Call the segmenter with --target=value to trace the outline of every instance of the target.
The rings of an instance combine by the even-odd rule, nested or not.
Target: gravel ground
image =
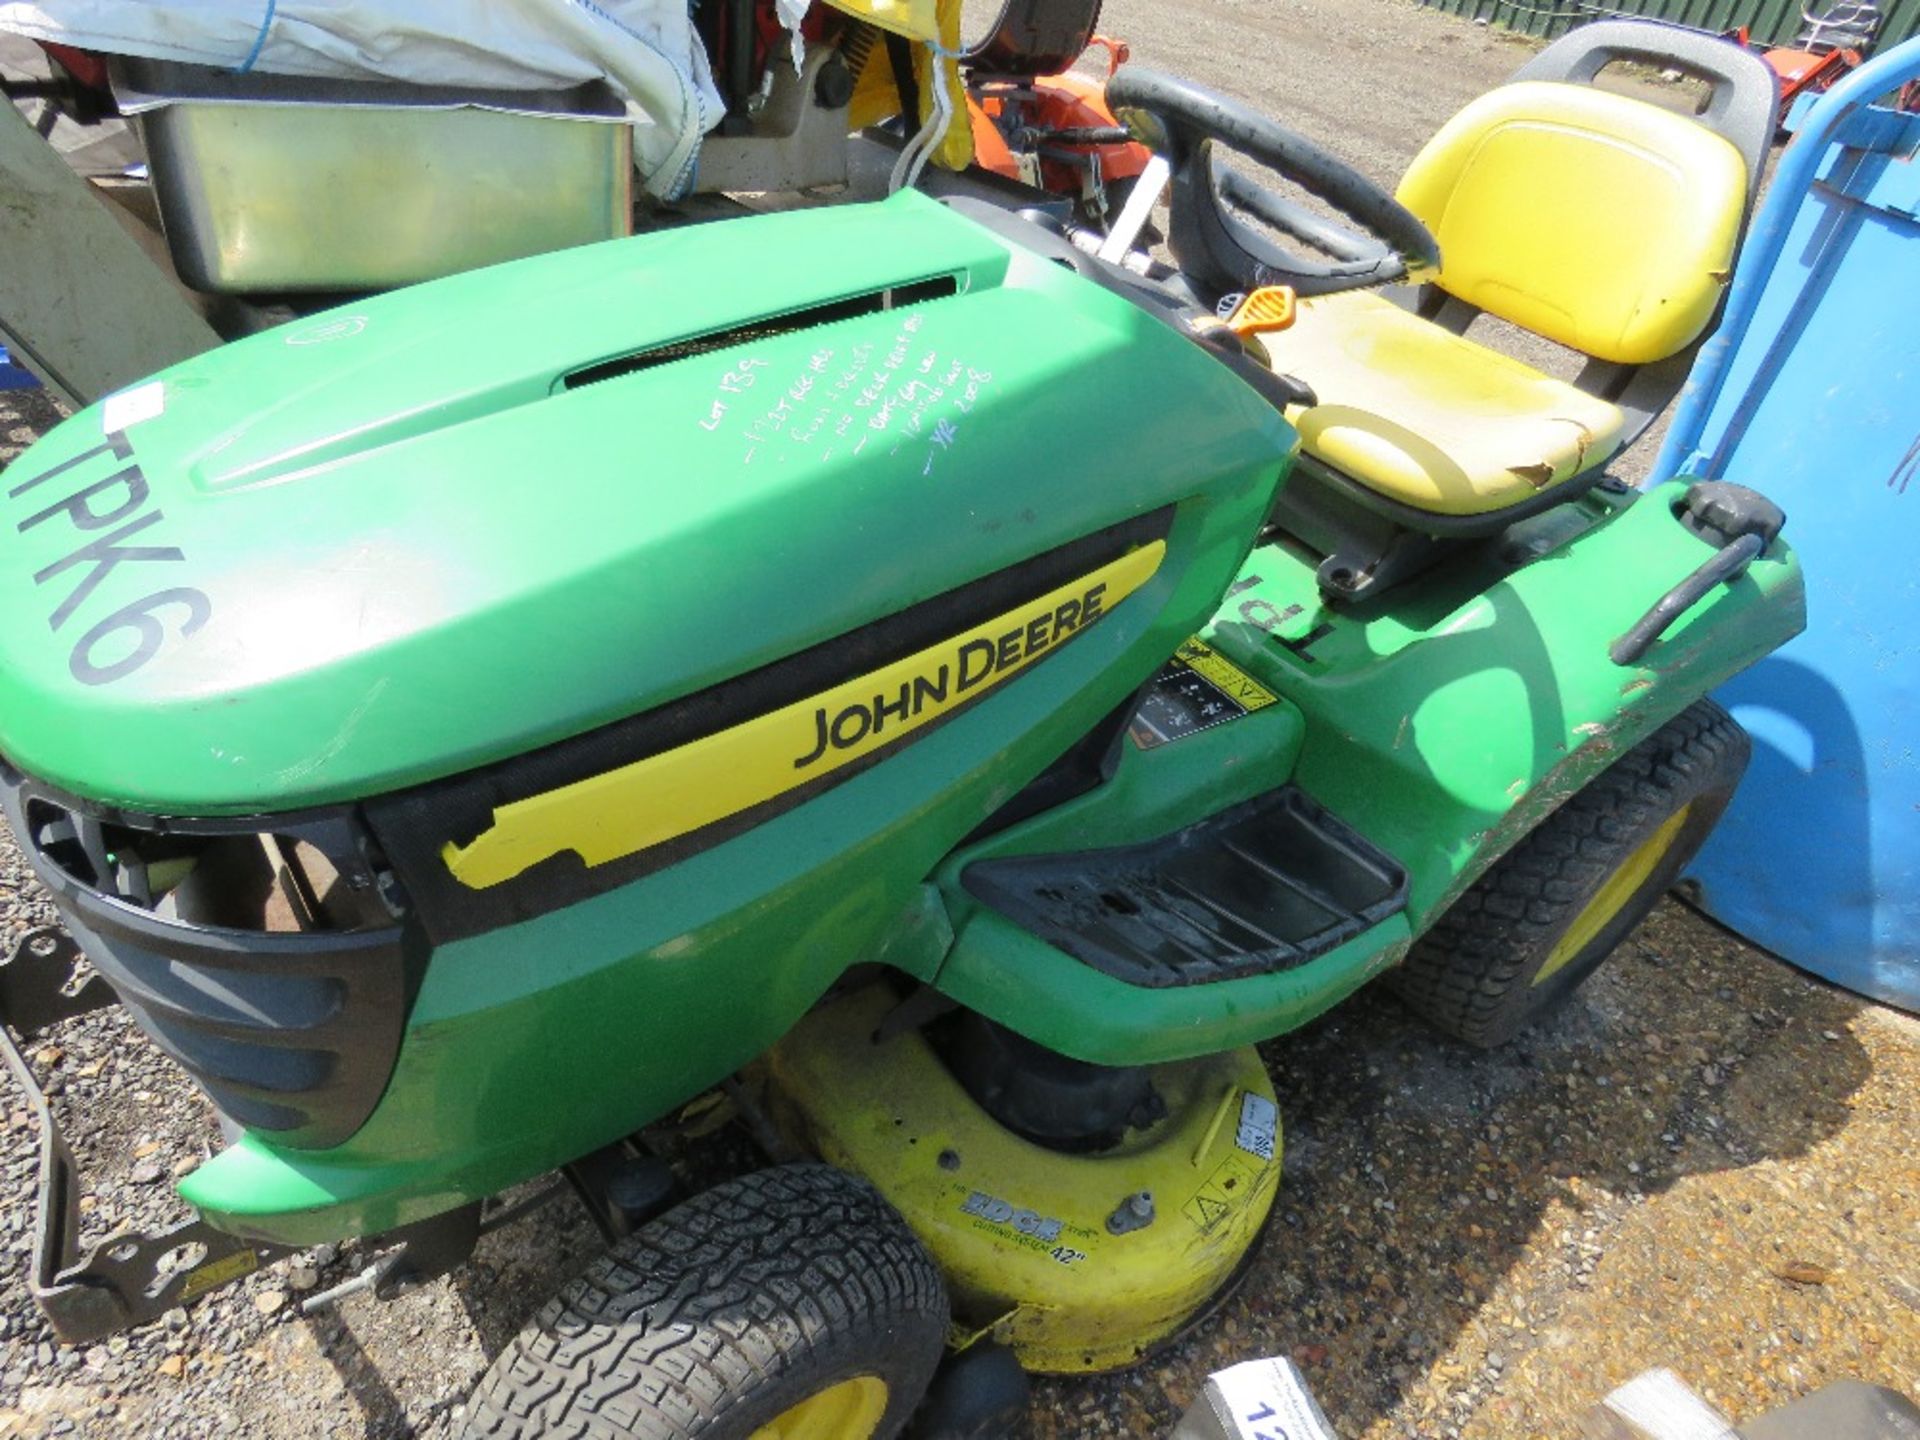
[[[1280,1217],[1242,1289],[1201,1333],[1126,1376],[1040,1383],[1034,1428],[1044,1437],[1162,1434],[1214,1367],[1264,1352],[1294,1355],[1344,1437],[1568,1437],[1579,1411],[1642,1367],[1667,1363],[1736,1418],[1776,1405],[1833,1377],[1856,1375],[1920,1393],[1920,1174],[1910,1128],[1920,1084],[1920,1022],[1848,997],[1771,960],[1670,902],[1560,1015],[1504,1052],[1482,1056],[1433,1039],[1388,997],[1367,995],[1266,1051],[1289,1128]],[[0,1437],[16,1435],[338,1437],[452,1436],[467,1387],[544,1296],[595,1249],[591,1228],[569,1203],[485,1239],[472,1266],[384,1306],[357,1295],[323,1318],[298,1317],[299,1294],[352,1276],[366,1261],[351,1245],[257,1277],[165,1322],[85,1351],[55,1347],[24,1289],[34,1154],[27,1115],[15,1096],[0,1102]],[[1138,60],[1190,74],[1269,109],[1391,182],[1426,133],[1525,57],[1523,43],[1392,0],[1110,0],[1103,27],[1132,40]],[[168,1181],[219,1143],[210,1112],[160,1055],[111,1012],[61,1026],[32,1049],[94,1186],[84,1217],[89,1239],[181,1214]],[[53,914],[0,828],[0,947]],[[55,418],[43,398],[0,395],[0,462]]]

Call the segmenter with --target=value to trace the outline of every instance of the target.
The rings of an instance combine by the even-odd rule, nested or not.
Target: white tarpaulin
[[[685,187],[701,137],[725,112],[683,0],[286,0],[0,0],[0,30],[104,53],[180,61],[232,70],[341,79],[379,79],[479,89],[551,89],[603,78],[626,98],[635,124],[635,162],[648,189],[666,197]]]

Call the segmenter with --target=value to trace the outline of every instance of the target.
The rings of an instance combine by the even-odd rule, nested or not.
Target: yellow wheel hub
[[[1639,892],[1675,843],[1690,814],[1690,803],[1673,814],[1609,876],[1598,892],[1577,915],[1530,983],[1536,986],[1542,984],[1580,955]]]
[[[749,1440],[867,1440],[876,1433],[887,1408],[888,1390],[886,1383],[874,1376],[860,1376],[831,1386],[794,1405],[777,1418],[753,1432]]]

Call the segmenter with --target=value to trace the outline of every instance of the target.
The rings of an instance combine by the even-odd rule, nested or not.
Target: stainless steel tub
[[[453,90],[413,85],[237,74],[171,62],[125,59],[115,69],[115,88],[123,111],[138,118],[169,250],[184,281],[205,292],[250,294],[380,289],[631,232],[632,139],[619,98],[599,84],[562,92]]]

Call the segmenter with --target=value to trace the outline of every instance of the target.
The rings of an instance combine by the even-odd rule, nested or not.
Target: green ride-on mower
[[[1392,198],[1300,136],[1194,86],[1128,66],[1107,96],[1170,177],[1170,266],[1134,248],[1142,206],[1090,237],[1055,215],[918,195],[727,222],[539,257],[402,291],[212,350],[75,416],[0,477],[0,784],[10,825],[64,915],[0,967],[0,1007],[22,1034],[114,999],[206,1090],[230,1143],[180,1182],[190,1222],[80,1248],[75,1167],[10,1035],[5,1051],[45,1130],[34,1289],[59,1334],[77,1343],[150,1318],[293,1250],[357,1235],[385,1243],[368,1289],[446,1273],[492,1228],[569,1182],[611,1243],[497,1358],[468,1409],[474,1436],[874,1437],[901,1433],[942,1362],[931,1433],[988,1433],[994,1375],[1123,1367],[1195,1322],[1244,1269],[1274,1200],[1283,1148],[1273,1091],[1252,1045],[1303,1025],[1378,975],[1446,1032],[1494,1045],[1569,994],[1666,889],[1728,802],[1748,747],[1706,693],[1801,628],[1802,581],[1775,507],[1744,487],[1671,480],[1637,493],[1606,473],[1713,321],[1772,123],[1772,88],[1732,46],[1672,53],[1671,31],[1609,22],[1575,32],[1440,132]],[[718,1095],[779,1163],[693,1195],[663,1157]],[[1698,119],[1593,87],[1598,66],[1653,51],[1711,81]],[[1577,382],[1555,380],[1464,336],[1483,309],[1585,353]],[[1348,228],[1220,160],[1230,149],[1324,198]]]

